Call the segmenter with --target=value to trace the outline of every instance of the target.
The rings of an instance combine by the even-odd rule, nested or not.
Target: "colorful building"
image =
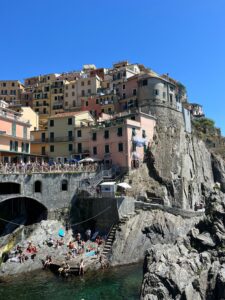
[[[31,136],[32,141],[31,146],[31,150],[33,154],[40,155],[45,155],[49,158],[54,160],[63,162],[80,155],[80,157],[84,157],[89,155],[89,148],[87,144],[88,139],[85,133],[86,128],[92,124],[93,124],[94,120],[90,113],[87,111],[82,112],[69,112],[65,113],[57,114],[48,118],[48,126],[46,130],[32,131]]]
[[[20,99],[20,96],[24,89],[24,87],[22,83],[20,81],[16,80],[0,80],[0,100],[3,100],[7,102],[8,103],[12,104],[16,101]]]
[[[156,120],[153,116],[139,112],[135,112],[137,113],[118,115],[106,121],[98,122],[95,126],[91,128],[90,151],[91,157],[104,161],[104,164],[109,166],[116,165],[128,169],[138,166],[144,159],[146,149],[149,147],[153,137],[155,124]]]
[[[8,104],[0,99],[0,160],[4,162],[9,162],[13,161],[17,162],[22,160],[26,160],[30,153],[30,136],[29,132],[31,125],[29,121],[23,119],[22,114],[14,111],[8,108]]]

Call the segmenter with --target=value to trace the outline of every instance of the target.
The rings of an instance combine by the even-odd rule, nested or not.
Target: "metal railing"
[[[73,173],[83,173],[87,172],[92,173],[96,172],[98,168],[98,165],[96,164],[83,165],[79,164],[59,164],[51,165],[45,164],[30,163],[26,164],[0,164],[0,174],[22,174],[43,173],[68,173],[66,172]]]

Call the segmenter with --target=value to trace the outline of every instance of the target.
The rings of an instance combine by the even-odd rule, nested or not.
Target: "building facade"
[[[8,108],[8,104],[1,100],[0,103],[0,160],[3,162],[19,162],[26,159],[30,153],[30,133],[29,131],[31,126],[30,122],[24,119],[21,113],[16,112]]]

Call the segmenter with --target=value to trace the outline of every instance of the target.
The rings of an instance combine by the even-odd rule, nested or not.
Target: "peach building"
[[[8,108],[8,104],[1,100],[0,103],[0,160],[5,162],[16,161],[24,160],[30,153],[30,142],[29,129],[31,126],[30,122],[22,119],[21,113],[16,112]]]
[[[117,165],[126,169],[136,167],[143,161],[146,149],[152,141],[156,119],[152,116],[141,112],[130,114],[124,114],[105,121],[99,122],[96,126],[92,128],[90,143],[90,151],[91,157],[103,160],[105,165]]]

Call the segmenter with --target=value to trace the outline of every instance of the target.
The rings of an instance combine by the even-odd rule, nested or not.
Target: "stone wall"
[[[76,195],[78,188],[82,179],[93,177],[96,173],[34,173],[29,175],[27,174],[0,174],[0,182],[13,182],[21,184],[20,194],[14,194],[2,195],[0,190],[0,202],[13,198],[18,197],[24,197],[31,198],[41,203],[47,208],[49,212],[69,207],[71,203]],[[41,181],[41,193],[35,193],[34,185],[36,181]],[[68,191],[62,191],[62,180],[66,180],[68,184]]]

